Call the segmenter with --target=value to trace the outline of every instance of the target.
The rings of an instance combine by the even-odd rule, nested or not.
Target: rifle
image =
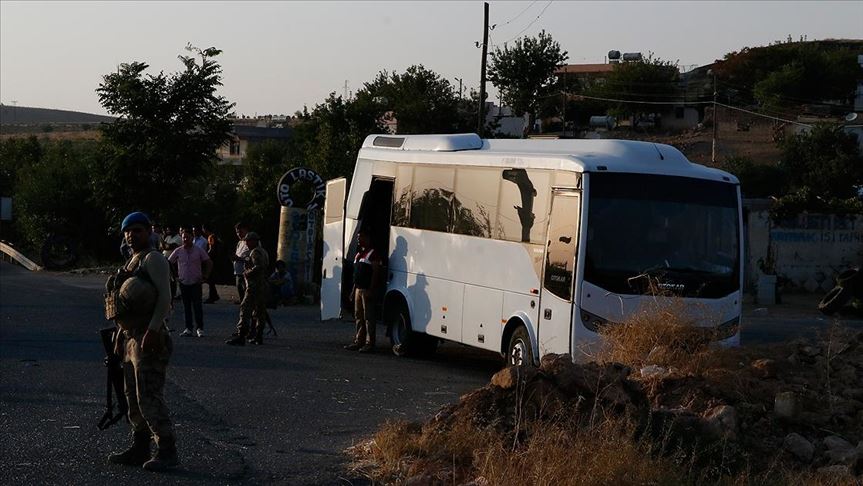
[[[115,353],[115,340],[122,339],[118,326],[104,328],[99,331],[102,343],[106,354],[104,363],[107,368],[106,393],[106,411],[96,426],[101,430],[105,430],[122,418],[127,417],[128,405],[124,392],[124,378],[121,357]],[[116,394],[118,413],[114,416],[114,405],[112,400]]]

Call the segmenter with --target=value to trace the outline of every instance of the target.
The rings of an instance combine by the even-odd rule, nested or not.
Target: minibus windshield
[[[737,188],[735,184],[676,176],[615,173],[590,173],[586,262],[584,280],[614,293],[629,294],[642,294],[658,290],[689,297],[715,298],[725,296],[739,289],[739,226]]]

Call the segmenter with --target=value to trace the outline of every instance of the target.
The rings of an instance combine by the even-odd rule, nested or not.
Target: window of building
[[[230,141],[230,145],[229,152],[230,150],[230,155],[235,156],[239,156],[240,154],[240,144],[239,140],[233,139]]]

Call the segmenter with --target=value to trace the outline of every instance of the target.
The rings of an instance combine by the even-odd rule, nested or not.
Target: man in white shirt
[[[245,238],[249,231],[248,225],[242,222],[235,225],[235,231],[239,240],[236,247],[235,254],[231,256],[237,289],[239,297],[238,303],[242,302],[245,295],[246,287],[246,283],[244,274],[245,270],[245,265],[250,253],[250,249],[246,243]]]

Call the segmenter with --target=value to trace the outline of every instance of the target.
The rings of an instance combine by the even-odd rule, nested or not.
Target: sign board
[[[295,207],[295,203],[290,194],[291,186],[298,181],[305,181],[311,184],[314,188],[314,194],[311,200],[307,202],[304,206],[308,211],[323,207],[325,199],[326,187],[326,182],[316,172],[311,169],[302,167],[298,167],[290,170],[282,176],[277,187],[277,197],[280,204],[285,207]]]

